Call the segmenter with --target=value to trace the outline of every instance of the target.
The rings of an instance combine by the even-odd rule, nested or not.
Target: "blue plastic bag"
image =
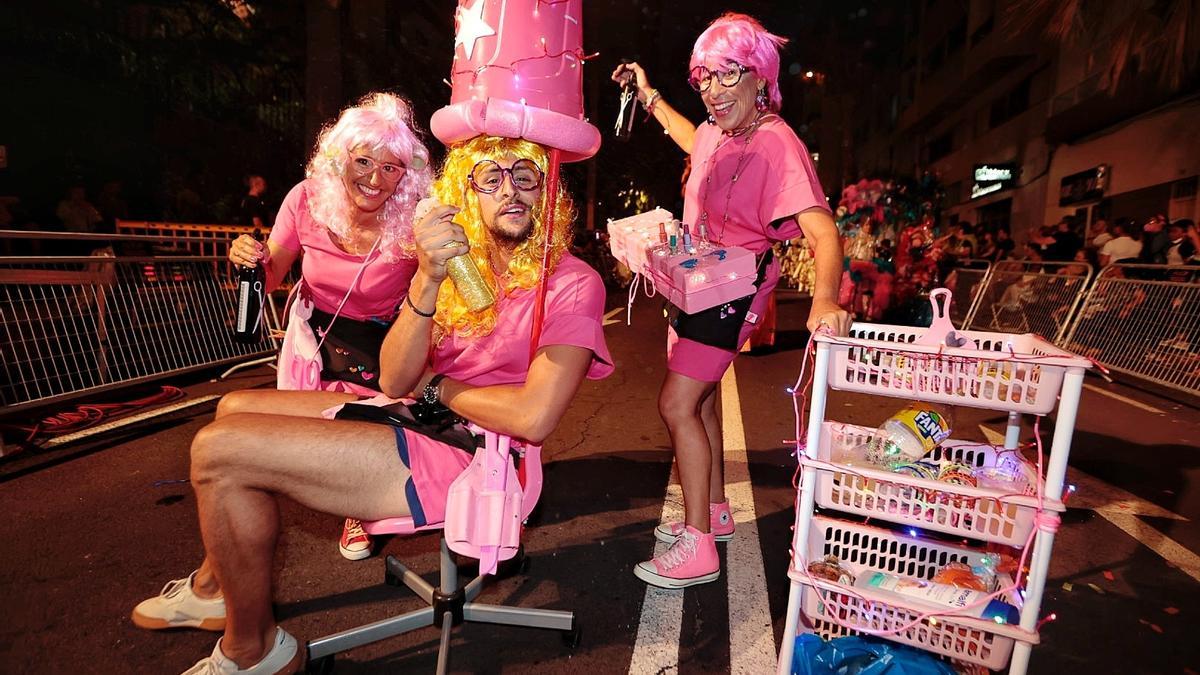
[[[797,637],[793,656],[792,675],[956,675],[956,671],[946,663],[918,649],[888,642],[879,638],[850,636],[837,638],[828,642],[813,634],[802,634]]]

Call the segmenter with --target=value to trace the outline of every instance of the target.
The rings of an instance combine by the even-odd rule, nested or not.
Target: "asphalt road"
[[[670,480],[670,446],[656,410],[664,331],[659,300],[638,300],[631,326],[616,322],[605,329],[618,369],[608,380],[586,383],[546,449],[546,488],[523,542],[533,562],[528,575],[499,580],[484,591],[481,601],[575,610],[584,635],[573,652],[553,632],[470,625],[456,631],[451,652],[452,673],[763,672],[752,652],[777,649],[783,631],[795,464],[784,442],[795,435],[790,398],[784,389],[796,378],[807,335],[802,332],[803,300],[781,295],[779,342],[771,353],[741,356],[735,365],[737,411],[745,437],[745,460],[729,462],[729,474],[748,477],[739,531],[743,540],[719,581],[665,597],[648,593],[630,567],[650,555]],[[211,417],[215,404],[210,401],[122,429],[43,451],[22,453],[0,461],[0,598],[0,671],[10,673],[178,673],[212,650],[214,634],[190,631],[154,633],[134,628],[128,614],[136,603],[195,567],[202,555],[193,495],[187,483],[189,440]],[[1042,644],[1033,649],[1030,673],[1200,673],[1200,526],[1199,411],[1133,388],[1089,377],[1076,430],[1069,479],[1078,486],[1057,537],[1044,606],[1059,618],[1042,629]],[[336,552],[341,519],[286,503],[276,569],[276,612],[284,628],[305,640],[417,608],[418,600],[383,584],[380,557],[349,563]],[[438,636],[430,629],[351,651],[337,659],[337,673],[433,672]],[[833,393],[827,411],[836,420],[875,426],[902,404],[892,400]],[[431,577],[436,573],[437,537],[428,534],[385,541],[381,548]],[[962,409],[955,421],[957,438],[986,440],[987,430],[1003,431],[1003,415]],[[186,387],[192,398],[271,383],[270,372],[259,368],[222,383],[194,382]],[[648,646],[646,626],[676,637]],[[676,615],[659,613],[674,602]],[[613,293],[614,310],[625,299]],[[1052,418],[1041,429],[1048,440]]]

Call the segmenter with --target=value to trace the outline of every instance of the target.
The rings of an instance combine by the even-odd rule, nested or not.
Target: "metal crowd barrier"
[[[180,253],[223,258],[227,257],[230,244],[240,234],[252,234],[255,228],[249,226],[218,224],[202,224],[116,220],[116,227],[118,234],[152,236],[165,241],[178,242],[183,249]],[[270,228],[263,228],[261,233],[264,240],[270,235]]]
[[[1169,388],[1200,396],[1200,267],[1127,264],[1113,264],[1102,269],[1061,343],[1064,348],[1099,361],[1112,370],[1145,379]]]
[[[977,259],[966,259],[956,262],[954,270],[947,276],[945,285],[952,293],[952,301],[949,314],[955,326],[966,327],[970,314],[981,296],[992,267],[991,261]]]
[[[254,228],[250,226],[223,224],[203,224],[116,220],[118,239],[129,239],[139,237],[167,243],[172,248],[171,254],[203,256],[217,258],[226,266],[228,274],[233,274],[233,265],[227,261],[230,245],[240,234],[253,234]],[[279,289],[289,292],[299,276],[299,266],[295,264],[279,285]],[[263,242],[269,238],[271,228],[267,227],[260,231]]]
[[[242,345],[231,340],[236,304],[233,279],[225,259],[209,256],[100,256],[0,257],[0,402],[6,412],[194,370],[246,361],[275,353],[279,344],[269,336],[257,345]],[[84,237],[47,234],[45,239],[64,238],[104,242],[105,236]],[[27,238],[41,233],[0,232],[0,237]],[[269,328],[279,325],[272,306],[266,317]]]
[[[1052,343],[1059,343],[1066,332],[1092,277],[1092,268],[1088,263],[1068,262],[999,261],[993,267],[969,315],[963,325],[969,329],[1016,333],[1035,333]]]

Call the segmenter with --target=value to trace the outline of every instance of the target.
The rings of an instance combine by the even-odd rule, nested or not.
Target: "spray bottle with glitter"
[[[460,296],[465,300],[469,309],[476,312],[483,310],[492,305],[495,299],[491,288],[487,285],[472,258],[467,254],[463,254],[450,259],[446,263],[447,272]],[[452,242],[447,246],[457,246],[458,242]]]
[[[480,311],[489,307],[495,302],[494,294],[483,278],[471,257],[466,253],[447,260],[446,264],[447,272],[458,293],[464,300],[471,311]],[[437,201],[434,197],[427,197],[419,202],[414,212],[414,221],[420,220]],[[460,246],[460,242],[447,242],[446,247]]]

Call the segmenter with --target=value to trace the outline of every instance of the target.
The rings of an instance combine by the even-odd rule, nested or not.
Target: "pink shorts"
[[[409,470],[410,476],[405,485],[405,492],[410,514],[416,527],[444,522],[446,502],[450,485],[469,465],[474,456],[466,452],[410,430],[393,426],[399,458]],[[395,399],[376,392],[373,398],[360,400],[354,403],[382,406],[398,402],[411,402],[411,399]],[[322,417],[326,419],[334,419],[342,404],[323,410]]]
[[[696,380],[707,382],[719,382],[738,352],[707,345],[685,338],[680,338],[670,326],[668,326],[667,341],[667,366],[668,370]],[[752,300],[749,311],[761,319],[766,310],[770,296],[773,292],[780,277],[778,260],[772,260],[766,271],[764,280]],[[743,323],[739,333],[738,344],[743,344],[758,327],[758,323],[747,322]]]
[[[412,474],[404,486],[410,513],[417,527],[444,522],[448,491],[452,482],[465,470],[472,460],[472,455],[463,451],[409,430],[393,426],[396,436],[397,450],[401,460]]]

